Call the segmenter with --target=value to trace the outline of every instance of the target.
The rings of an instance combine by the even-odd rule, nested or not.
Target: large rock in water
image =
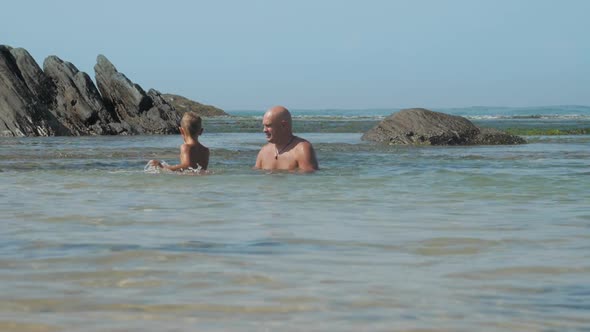
[[[27,51],[23,49],[14,49],[0,44],[0,136],[36,136],[67,135],[71,134],[50,111],[46,102],[51,99],[51,90],[47,87],[51,85],[48,79]]]
[[[490,145],[501,144],[522,144],[527,142],[520,137],[512,135],[493,129],[480,129],[467,119],[462,117],[436,112],[421,108],[414,108],[400,111],[391,115],[382,121],[376,126],[368,131],[362,136],[363,140],[382,142],[393,144],[451,145],[467,145],[486,144]]]
[[[103,55],[97,56],[97,63],[94,68],[97,85],[107,109],[118,117],[125,128],[131,134],[165,134],[178,133],[178,126],[180,118],[173,108],[162,98],[160,93],[154,90],[147,93],[138,85],[134,83],[123,74],[117,71],[114,65]]]
[[[103,104],[102,99],[99,93],[91,79],[87,74],[78,70],[73,64],[63,61],[56,56],[48,56],[44,62],[44,73],[51,79],[52,98],[50,101],[50,108],[52,112],[61,122],[66,127],[70,130],[73,135],[94,135],[117,134],[119,131],[112,127],[112,122],[118,122],[113,114],[109,113]]]

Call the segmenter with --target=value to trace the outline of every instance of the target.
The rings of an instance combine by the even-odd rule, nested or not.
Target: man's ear
[[[179,126],[180,134],[184,136],[185,134],[185,132],[183,128],[181,126],[180,128]]]

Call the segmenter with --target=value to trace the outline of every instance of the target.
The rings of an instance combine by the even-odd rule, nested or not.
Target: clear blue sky
[[[26,48],[41,65],[46,56],[56,55],[93,77],[97,54],[104,54],[122,72],[145,89],[154,88],[162,92],[175,93],[228,110],[263,109],[275,104],[282,104],[292,109],[437,107],[490,106],[590,105],[590,0],[366,0],[362,1],[324,0],[261,1],[247,0],[88,1],[84,0],[19,1],[4,1],[0,15],[0,44]]]

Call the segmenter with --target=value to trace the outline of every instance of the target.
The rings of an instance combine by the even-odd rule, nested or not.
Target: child
[[[207,170],[209,159],[209,149],[201,144],[198,140],[198,136],[202,134],[203,130],[201,123],[201,119],[195,112],[185,112],[182,118],[179,129],[185,143],[180,146],[180,164],[173,166],[168,165],[157,160],[150,160],[149,164],[152,166],[164,168],[173,171],[181,171],[189,168]]]

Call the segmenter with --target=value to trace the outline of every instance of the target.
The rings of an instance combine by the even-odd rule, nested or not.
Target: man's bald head
[[[290,111],[289,113],[288,109],[283,106],[277,105],[279,106],[274,106],[267,110],[265,116],[267,115],[271,117],[274,121],[278,121],[280,122],[284,121],[288,123],[290,127],[292,121]]]
[[[292,130],[292,119],[289,111],[284,106],[274,106],[267,110],[263,118],[264,131],[267,136],[268,141],[275,144],[282,144],[288,141],[293,137]]]

